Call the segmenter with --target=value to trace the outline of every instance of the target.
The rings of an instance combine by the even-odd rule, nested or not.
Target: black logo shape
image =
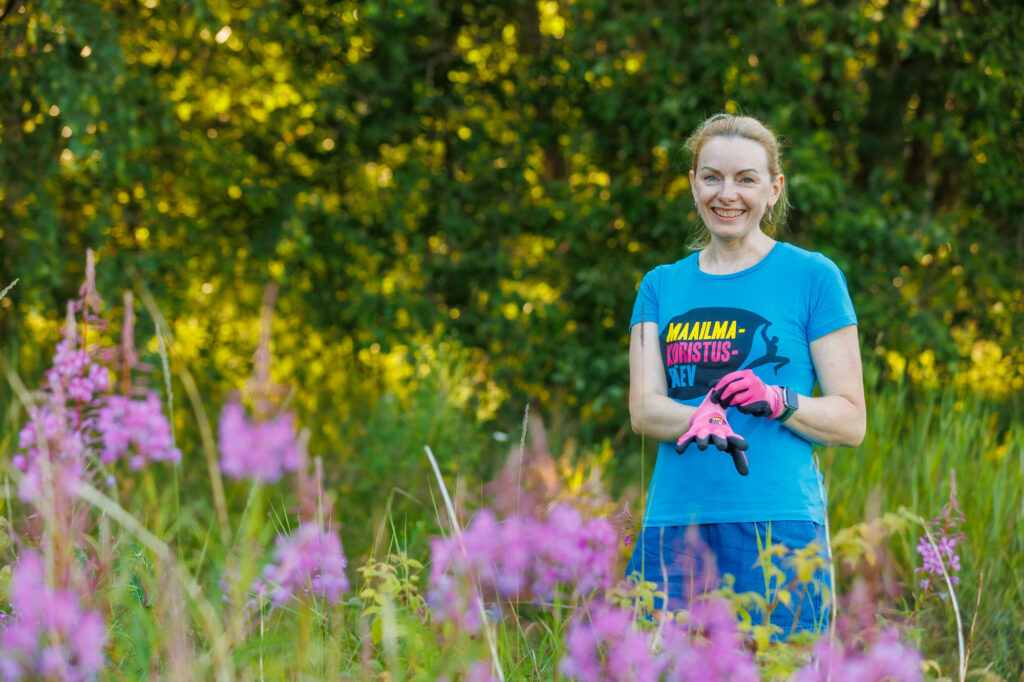
[[[742,309],[713,307],[693,309],[672,319],[663,329],[659,337],[666,373],[669,397],[682,400],[703,396],[711,386],[727,374],[743,367],[751,352],[756,332],[760,331],[767,354],[754,360],[748,368],[774,363],[776,372],[790,360],[778,355],[778,336],[769,336],[767,329],[771,323],[757,314]]]

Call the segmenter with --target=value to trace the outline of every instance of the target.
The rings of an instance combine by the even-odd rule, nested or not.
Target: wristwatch
[[[788,387],[782,387],[784,407],[783,411],[777,419],[780,422],[784,422],[789,418],[799,409],[799,402],[798,395],[795,391]]]

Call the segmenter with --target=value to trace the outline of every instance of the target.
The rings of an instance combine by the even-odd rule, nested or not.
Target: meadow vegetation
[[[0,640],[0,677],[139,679],[590,679],[597,676],[683,679],[713,658],[738,679],[814,679],[823,672],[912,663],[928,680],[1024,676],[1024,420],[1020,396],[1024,385],[1024,189],[1019,182],[1024,86],[1014,26],[1024,25],[1024,5],[970,0],[804,0],[797,2],[460,1],[41,0],[5,3],[0,26]],[[655,444],[631,434],[626,406],[628,315],[640,277],[651,267],[683,257],[689,223],[697,221],[680,144],[705,117],[719,111],[755,114],[779,132],[792,207],[782,239],[827,255],[845,272],[858,316],[868,401],[868,435],[861,447],[817,449],[828,493],[838,618],[825,639],[780,644],[752,613],[784,607],[798,583],[753,595],[722,594],[691,613],[650,620],[651,587],[620,581],[654,462]],[[575,537],[574,553],[551,535]],[[788,560],[770,546],[763,560]]]
[[[69,311],[58,345],[39,348],[52,365],[32,378],[4,359],[5,376],[18,398],[1,435],[4,457],[0,670],[11,679],[173,678],[262,679],[788,679],[1017,679],[1022,645],[1020,574],[1023,426],[973,393],[954,386],[925,388],[904,377],[870,375],[869,434],[861,448],[818,451],[828,488],[837,616],[829,635],[781,643],[755,614],[787,606],[808,583],[770,584],[764,594],[733,594],[727,587],[689,610],[651,619],[655,586],[621,580],[654,450],[638,439],[619,452],[605,444],[580,448],[533,416],[489,434],[465,398],[477,380],[458,356],[429,359],[430,371],[416,373],[416,353],[390,367],[403,381],[380,375],[357,424],[335,424],[356,434],[361,472],[349,473],[341,452],[311,450],[311,432],[321,427],[305,411],[301,387],[274,378],[272,288],[264,300],[247,375],[222,395],[198,394],[157,309],[146,306],[108,326],[105,307],[90,275]],[[799,575],[813,575],[815,557],[768,545],[762,559],[796,562]],[[147,330],[160,329],[156,353],[146,353]],[[129,295],[120,312],[137,308]]]

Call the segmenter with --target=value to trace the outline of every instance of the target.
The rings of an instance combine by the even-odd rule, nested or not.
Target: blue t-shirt
[[[805,397],[811,395],[817,378],[811,360],[809,342],[857,321],[843,273],[826,256],[778,242],[757,265],[730,275],[710,275],[699,270],[697,253],[672,264],[659,266],[645,275],[640,285],[630,324],[657,322],[669,397],[688,405],[699,406],[712,384],[731,371],[749,368],[766,383],[789,387]],[[712,446],[703,452],[693,445],[678,455],[673,442],[661,442],[649,491],[644,525],[658,526],[774,520],[807,520],[824,523],[820,475],[811,456],[812,444],[774,420],[749,416],[731,408],[726,415],[733,430],[748,441],[749,476],[739,476],[729,455]]]

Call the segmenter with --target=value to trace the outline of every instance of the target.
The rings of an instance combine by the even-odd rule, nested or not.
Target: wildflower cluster
[[[275,605],[282,606],[298,594],[311,594],[316,598],[332,603],[338,603],[342,592],[350,588],[345,572],[347,564],[338,535],[325,529],[317,522],[305,522],[291,535],[278,535],[273,561],[264,568],[264,582],[269,586],[270,598]]]
[[[585,595],[610,584],[612,563],[616,550],[616,530],[604,518],[585,521],[576,509],[561,505],[553,508],[543,520],[514,516],[500,522],[490,510],[481,510],[462,534],[447,538],[435,538],[431,544],[431,586],[427,597],[438,618],[450,620],[472,631],[480,627],[478,608],[471,600],[475,594],[489,601],[503,600],[529,600],[540,602],[555,598],[560,585],[574,585],[574,595]]]
[[[111,387],[108,368],[88,360],[85,351],[67,351],[68,340],[58,346],[53,368],[48,372],[48,389],[42,392],[46,403],[28,407],[29,419],[19,434],[20,453],[13,458],[15,466],[25,474],[19,492],[23,500],[35,501],[45,486],[44,480],[54,480],[58,489],[71,493],[76,483],[85,477],[93,445],[98,442],[102,444],[99,460],[108,465],[123,455],[129,455],[132,468],[139,469],[148,461],[180,461],[181,453],[172,443],[169,423],[163,413],[159,398],[151,391],[144,400],[134,400],[125,396],[104,394]],[[75,401],[68,405],[68,397]]]
[[[40,556],[33,552],[25,552],[12,576],[10,602],[15,616],[0,632],[0,679],[15,680],[31,678],[60,679],[70,681],[93,679],[103,665],[106,634],[104,620],[99,613],[83,609],[76,594],[72,591],[54,589],[46,583],[44,565]]]
[[[922,566],[915,569],[915,572],[923,573],[924,577],[919,581],[919,585],[927,594],[932,584],[932,580],[936,579],[940,585],[944,583],[944,573],[948,574],[953,585],[958,584],[959,578],[955,573],[961,569],[960,559],[956,552],[957,545],[965,536],[958,528],[964,521],[964,517],[957,504],[955,472],[950,470],[950,496],[940,515],[927,524],[934,529],[930,539],[928,533],[920,537],[916,549],[922,559]],[[947,599],[947,593],[939,591],[939,596],[943,599]]]
[[[959,557],[956,553],[956,546],[959,538],[944,535],[937,539],[937,544],[933,547],[926,536],[921,537],[916,549],[922,558],[923,565],[915,570],[930,576],[922,579],[919,583],[920,587],[927,590],[930,586],[932,577],[942,578],[944,565],[950,576],[951,584],[958,584],[959,577],[952,574],[961,568]],[[943,598],[947,595],[943,594]]]
[[[460,678],[466,682],[498,682],[492,673],[490,662],[476,661],[470,664],[467,668],[464,677]],[[452,682],[452,678],[448,676],[444,675],[437,678],[437,682]]]
[[[903,682],[915,682],[922,679],[920,652],[900,642],[898,632],[893,628],[882,632],[871,646],[862,651],[851,651],[841,644],[831,642],[826,638],[820,639],[816,644],[811,662],[795,673],[792,682],[826,682],[830,680],[870,681],[879,680],[899,680]]]
[[[67,338],[57,344],[52,367],[45,373],[46,386],[53,395],[61,395],[83,404],[90,404],[96,396],[109,390],[111,386],[111,374],[107,368],[91,361],[87,352],[76,346],[74,335],[70,333]]]
[[[107,322],[100,314],[103,303],[95,289],[94,262],[90,251],[87,265],[86,280],[79,292],[80,298],[69,302],[63,338],[56,347],[52,365],[46,372],[38,404],[28,406],[28,421],[19,433],[19,452],[13,459],[15,465],[24,475],[18,493],[24,501],[37,502],[44,491],[61,491],[73,495],[76,485],[95,471],[94,460],[109,464],[122,457],[128,457],[132,469],[139,469],[148,461],[180,461],[181,453],[173,444],[170,426],[157,395],[150,391],[140,400],[133,397],[137,391],[131,381],[133,369],[138,367],[134,345],[132,297],[126,293],[125,302],[124,342],[120,349],[122,376],[122,394],[111,394],[114,384],[113,371],[104,363],[113,361],[118,355],[117,349],[106,347],[88,347],[79,333],[79,312],[82,318],[82,336],[93,330],[105,329]],[[96,445],[102,446],[97,458]]]
[[[622,608],[605,605],[597,605],[571,623],[566,634],[566,655],[560,663],[560,671],[568,677],[583,682],[595,682],[608,679],[631,679],[641,682],[658,679],[664,666],[662,662],[654,660],[651,653],[652,639],[636,625],[632,612]]]
[[[104,473],[108,482],[114,479],[107,467],[123,457],[134,470],[154,461],[179,461],[182,453],[174,447],[171,429],[157,394],[134,384],[135,371],[149,369],[138,363],[134,340],[134,310],[131,294],[126,292],[121,347],[87,342],[107,327],[95,281],[94,259],[91,250],[87,255],[86,278],[76,299],[69,302],[61,341],[57,344],[52,363],[32,401],[27,401],[28,420],[20,431],[13,463],[22,473],[18,495],[42,512],[27,537],[48,548],[47,563],[33,551],[25,548],[9,588],[13,617],[0,634],[0,678],[93,679],[102,666],[106,626],[101,614],[83,610],[75,592],[66,586],[84,583],[75,577],[84,565],[96,565],[95,540],[86,536],[92,508],[79,498],[82,484],[91,484]],[[115,367],[120,376],[119,392],[115,392]],[[46,581],[47,568],[52,569],[52,584]]]
[[[19,433],[19,453],[13,457],[13,464],[25,474],[18,492],[24,501],[36,501],[45,489],[56,488],[70,493],[85,474],[87,458],[96,427],[94,414],[111,386],[111,375],[107,368],[92,361],[86,352],[78,348],[73,324],[69,323],[64,340],[57,345],[52,367],[46,372],[44,386],[41,391],[42,401],[27,408],[29,419]]]
[[[97,429],[101,435],[102,448],[100,459],[105,464],[110,464],[121,457],[127,457],[132,469],[138,470],[147,462],[171,461],[179,462],[182,454],[173,444],[169,423],[163,413],[161,401],[155,392],[149,391],[143,400],[135,400],[119,395],[111,395],[99,410],[96,419]]]
[[[667,619],[656,630],[646,631],[637,626],[632,610],[606,604],[597,605],[581,611],[569,626],[566,638],[566,655],[560,663],[560,671],[569,678],[583,682],[598,682],[606,680],[633,680],[640,682],[707,680],[732,680],[736,682],[757,682],[758,670],[751,654],[742,648],[737,631],[736,620],[727,602],[717,598],[697,600],[686,614],[686,625]]]
[[[299,469],[301,458],[297,447],[293,415],[287,411],[275,417],[254,422],[249,420],[243,407],[238,402],[231,402],[224,405],[218,427],[221,472],[230,478],[249,479],[263,483],[277,482],[285,472],[294,472]]]
[[[666,628],[663,647],[669,657],[668,678],[682,682],[715,679],[737,682],[756,682],[759,678],[758,671],[751,654],[743,648],[737,626],[737,620],[728,603],[720,598],[707,598],[694,601],[688,611],[685,626],[678,625]]]

